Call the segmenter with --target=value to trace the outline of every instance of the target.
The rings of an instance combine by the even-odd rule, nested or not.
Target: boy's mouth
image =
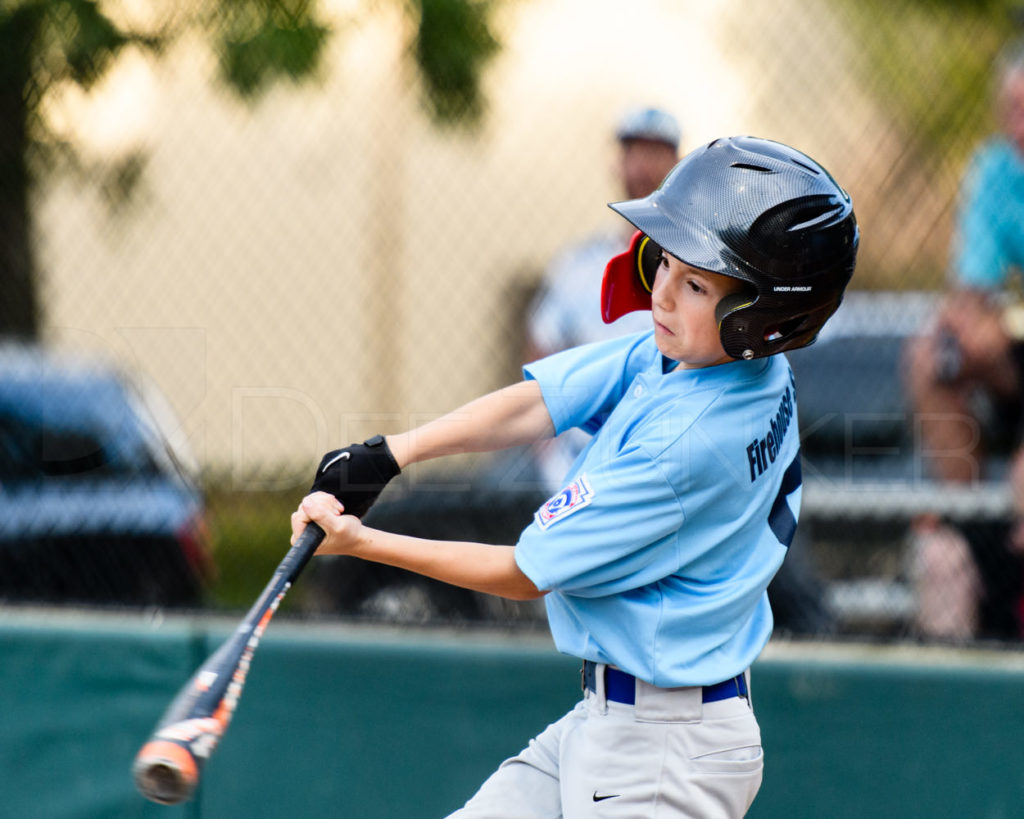
[[[657,320],[654,320],[655,331],[663,334],[670,335],[674,336],[675,334],[666,326]]]

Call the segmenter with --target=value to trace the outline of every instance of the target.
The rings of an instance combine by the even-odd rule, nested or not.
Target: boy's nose
[[[652,302],[660,308],[667,310],[671,309],[672,302],[670,289],[667,285],[668,276],[664,275],[659,271],[654,280],[652,291]]]

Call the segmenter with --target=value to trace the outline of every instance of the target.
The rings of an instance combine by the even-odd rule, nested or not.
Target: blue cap
[[[674,149],[678,149],[681,138],[681,128],[676,118],[666,111],[656,108],[647,107],[632,109],[626,112],[620,120],[616,130],[616,138],[620,141],[631,139],[644,139],[663,142],[671,145]]]

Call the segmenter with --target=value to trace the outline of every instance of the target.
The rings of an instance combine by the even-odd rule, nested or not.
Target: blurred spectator
[[[525,360],[530,361],[575,346],[651,328],[650,314],[645,312],[632,313],[607,326],[601,318],[600,294],[603,272],[608,261],[627,247],[633,231],[624,223],[613,230],[595,232],[580,242],[563,249],[552,261],[545,272],[538,291],[527,313]],[[681,129],[674,115],[657,108],[632,108],[622,116],[614,132],[618,147],[616,171],[623,199],[642,198],[654,191],[678,160]],[[566,473],[588,437],[580,433],[545,442],[535,449],[533,464],[538,472],[537,478],[546,492],[557,492]]]
[[[975,150],[962,182],[951,260],[949,291],[932,324],[907,347],[907,385],[915,411],[915,429],[924,466],[938,480],[962,484],[1004,476],[1006,458],[1020,448],[1024,377],[1024,329],[1020,321],[1020,275],[1024,267],[1024,43],[1017,42],[1001,53],[995,69],[995,108],[1002,131]],[[1016,609],[1020,586],[1020,560],[1007,526],[975,532],[966,527],[960,533],[931,520],[918,522],[914,532],[919,599],[948,599],[967,609],[968,624],[958,627],[926,605],[919,614],[918,628],[924,636],[953,637],[979,636],[1019,637]],[[967,545],[975,571],[961,570]],[[1009,471],[1010,480],[1024,480],[1024,468]],[[1024,489],[1015,486],[1016,496],[1024,496]]]
[[[602,275],[607,261],[625,249],[632,234],[629,224],[624,228],[616,225],[615,229],[595,232],[582,241],[562,250],[548,266],[527,317],[527,361],[578,345],[650,328],[650,317],[641,313],[628,315],[610,325],[604,324],[601,318],[600,295]],[[677,161],[681,130],[677,120],[668,112],[654,108],[639,108],[628,111],[619,122],[615,132],[618,145],[617,177],[624,199],[642,198],[655,190]]]

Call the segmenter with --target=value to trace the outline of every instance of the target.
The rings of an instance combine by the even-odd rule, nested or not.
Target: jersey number
[[[769,514],[769,526],[779,541],[787,548],[791,545],[797,526],[797,521],[787,501],[787,497],[794,491],[801,486],[802,478],[799,450],[793,460],[785,470],[780,488]]]

